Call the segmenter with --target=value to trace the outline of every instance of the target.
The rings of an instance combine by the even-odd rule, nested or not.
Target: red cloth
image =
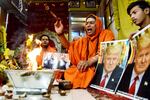
[[[139,78],[137,75],[134,79],[134,81],[129,89],[129,92],[127,92],[134,95],[136,86],[136,82]]]

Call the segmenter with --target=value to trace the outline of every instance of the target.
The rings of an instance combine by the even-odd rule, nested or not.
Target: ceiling
[[[68,11],[68,1],[75,1],[73,0],[23,0],[23,7],[24,7],[23,11],[20,11],[18,7],[19,3],[20,0],[0,0],[0,6],[2,6],[7,12],[11,13],[15,13],[16,17],[23,22],[24,22],[27,27],[27,29],[31,32],[38,32],[43,30],[46,28],[47,28],[52,31],[54,31],[54,27],[53,24],[55,23],[56,19],[53,14],[50,13],[53,12],[56,16],[61,18],[64,25],[64,32],[69,33],[69,25],[72,25],[71,26],[71,30],[78,30],[82,29],[83,31],[83,24],[85,20],[85,18],[88,14],[93,13],[95,14],[97,12],[93,11],[80,11],[78,8],[78,11]],[[100,3],[101,0],[94,0],[98,3]],[[45,5],[49,7],[48,11],[45,6]],[[81,2],[85,2],[84,0],[80,0],[80,4]],[[69,17],[72,18],[74,19],[69,19]],[[90,0],[85,0],[88,1],[92,1]],[[77,1],[79,0],[75,0]],[[70,24],[69,23],[70,20]]]

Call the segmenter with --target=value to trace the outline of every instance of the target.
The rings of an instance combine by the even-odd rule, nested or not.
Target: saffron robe
[[[95,73],[95,66],[93,65],[87,68],[87,70],[83,72],[79,71],[77,67],[78,62],[82,60],[88,60],[88,59],[97,55],[97,52],[100,48],[100,42],[114,40],[114,35],[110,30],[102,29],[102,23],[98,16],[92,15],[96,17],[96,29],[95,34],[92,35],[94,36],[88,36],[88,34],[87,33],[85,37],[79,39],[79,40],[71,42],[69,45],[68,51],[69,53],[69,57],[71,61],[71,66],[65,71],[64,76],[65,80],[68,80],[72,82],[73,86],[73,88],[86,88],[89,84],[93,77]]]

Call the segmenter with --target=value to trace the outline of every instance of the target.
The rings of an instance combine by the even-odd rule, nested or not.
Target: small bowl
[[[62,90],[68,90],[72,89],[72,85],[71,81],[63,80],[59,82],[59,89]]]
[[[65,96],[66,95],[66,91],[64,90],[59,90],[59,94],[62,96]]]

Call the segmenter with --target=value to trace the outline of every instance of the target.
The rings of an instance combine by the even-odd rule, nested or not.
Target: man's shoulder
[[[124,69],[118,66],[114,69],[114,70],[112,74],[116,76],[120,77],[121,73],[122,75],[123,70]]]
[[[148,68],[145,72],[145,75],[144,76],[148,78],[150,82],[150,64]]]

